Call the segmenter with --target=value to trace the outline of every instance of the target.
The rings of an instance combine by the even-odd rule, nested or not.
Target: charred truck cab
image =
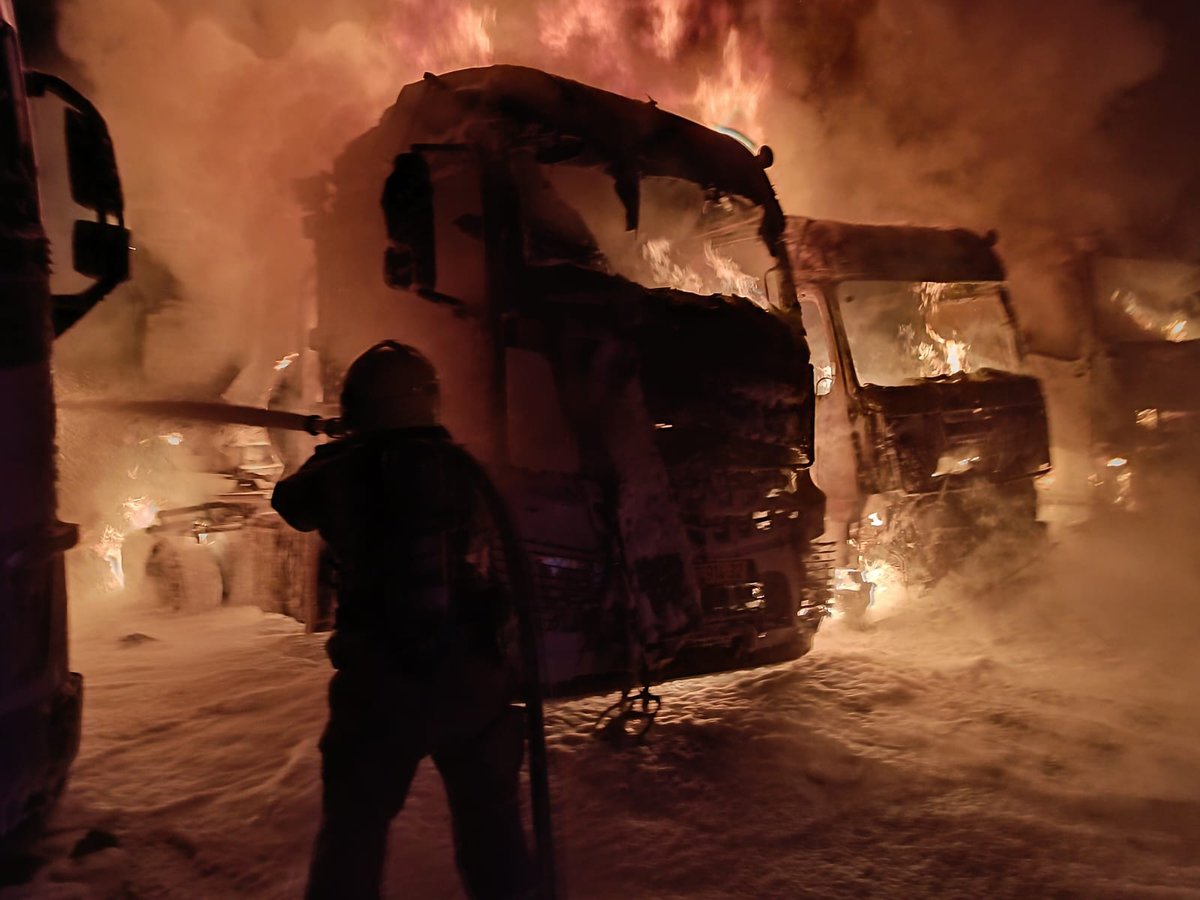
[[[789,217],[786,237],[816,375],[817,408],[815,482],[827,496],[826,549],[835,559],[834,597],[847,614],[860,614],[874,596],[929,585],[953,568],[981,538],[1002,528],[1036,535],[1037,500],[1033,480],[1050,469],[1048,431],[1044,400],[1037,379],[1021,373],[1022,352],[1004,281],[1005,275],[990,238],[959,229],[856,225]]]
[[[318,307],[311,345],[320,355],[326,399],[338,396],[340,375],[361,349],[385,337],[415,344],[440,371],[450,431],[489,465],[508,500],[535,569],[547,680],[552,693],[588,691],[791,658],[805,653],[824,613],[824,573],[814,570],[810,542],[822,531],[823,499],[809,479],[814,405],[812,373],[801,328],[768,310],[766,277],[792,288],[782,214],[760,158],[730,138],[644,103],[523,67],[496,66],[432,76],[405,88],[379,126],[350,145],[327,177],[312,184],[311,233],[318,260]]]
[[[1181,486],[1200,482],[1195,449],[1200,438],[1200,264],[1181,260],[1135,259],[1093,252],[1078,258],[1078,275],[1083,288],[1081,379],[1085,385],[1091,468],[1089,476],[1091,500],[1097,507],[1152,511],[1181,494]]]
[[[67,616],[63,553],[76,542],[76,527],[57,520],[55,463],[55,409],[50,367],[52,340],[127,276],[129,236],[122,223],[123,202],[107,128],[94,107],[62,80],[23,69],[14,14],[9,0],[0,0],[0,297],[0,420],[6,424],[0,447],[0,673],[0,840],[46,812],[60,792],[79,743],[82,678],[69,670],[67,655]],[[76,203],[95,212],[96,220],[75,223],[74,258],[76,270],[96,280],[78,295],[51,296],[49,250],[41,213],[35,152],[27,97],[53,93],[66,103],[66,137],[72,194]]]

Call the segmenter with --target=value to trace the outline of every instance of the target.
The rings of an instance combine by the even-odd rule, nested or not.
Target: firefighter
[[[403,806],[420,759],[431,756],[444,782],[452,819],[456,861],[465,889],[472,898],[533,897],[532,872],[518,800],[518,777],[524,750],[522,715],[511,703],[518,680],[505,651],[506,595],[492,566],[497,523],[484,498],[494,495],[482,471],[438,423],[438,382],[432,365],[413,348],[387,340],[369,349],[348,369],[340,402],[348,436],[318,449],[302,468],[276,486],[272,505],[295,529],[319,532],[336,559],[338,609],[327,651],[335,671],[329,690],[329,719],[322,740],[323,814],[310,868],[307,898],[378,898],[390,822]]]

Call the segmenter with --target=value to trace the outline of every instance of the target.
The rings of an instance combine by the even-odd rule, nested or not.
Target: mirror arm
[[[25,75],[26,92],[31,97],[39,98],[48,93],[58,97],[78,112],[87,116],[102,119],[101,115],[95,105],[69,83],[57,76],[34,70],[26,70]]]
[[[52,294],[52,315],[55,338],[59,337],[78,321],[99,302],[123,282],[124,278],[120,276],[109,276],[97,280],[80,292],[69,294]]]

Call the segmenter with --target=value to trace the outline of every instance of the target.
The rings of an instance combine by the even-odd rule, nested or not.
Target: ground
[[[612,697],[553,704],[547,714],[562,882],[571,898],[1079,897],[1083,898],[1200,897],[1200,782],[1196,583],[1200,567],[1180,522],[1148,541],[1143,518],[1061,533],[1033,565],[996,552],[925,598],[892,598],[866,632],[830,621],[809,656],[794,663],[664,685],[662,714],[644,742],[619,745],[595,735],[595,720]],[[317,750],[328,670],[321,637],[303,634],[289,619],[233,607],[185,616],[113,607],[77,615],[72,662],[86,677],[84,740],[68,792],[49,835],[32,848],[39,867],[28,884],[0,890],[0,898],[293,898],[299,896],[318,813]],[[460,898],[451,858],[446,810],[434,769],[420,771],[412,799],[393,827],[388,879],[392,897]]]

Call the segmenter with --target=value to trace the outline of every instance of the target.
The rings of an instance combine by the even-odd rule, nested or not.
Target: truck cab
[[[961,229],[860,225],[789,217],[786,232],[800,310],[812,350],[817,392],[815,481],[828,498],[825,540],[836,562],[835,591],[844,612],[859,616],[868,604],[933,584],[958,564],[981,538],[1002,528],[1036,533],[1037,501],[1033,481],[1050,469],[1047,417],[1039,382],[1022,371],[1022,348],[1011,310],[1004,271],[989,239]]]
[[[827,578],[811,542],[823,528],[824,500],[812,484],[813,382],[802,328],[770,309],[767,281],[792,285],[780,207],[764,171],[764,161],[736,141],[656,107],[530,69],[499,66],[433,75],[404,89],[379,126],[350,145],[327,176],[309,185],[319,294],[311,344],[320,356],[326,398],[338,396],[340,375],[360,350],[385,337],[414,344],[431,358],[441,377],[449,430],[489,466],[510,505],[534,567],[550,691],[565,694],[622,685],[634,675],[657,679],[791,658],[806,652],[823,615]]]
[[[1111,252],[1089,252],[1079,259],[1083,294],[1081,376],[1086,385],[1087,429],[1090,433],[1089,494],[1094,507],[1152,510],[1180,493],[1181,487],[1200,482],[1200,470],[1195,464],[1195,450],[1200,428],[1200,265],[1184,260],[1131,258]]]

